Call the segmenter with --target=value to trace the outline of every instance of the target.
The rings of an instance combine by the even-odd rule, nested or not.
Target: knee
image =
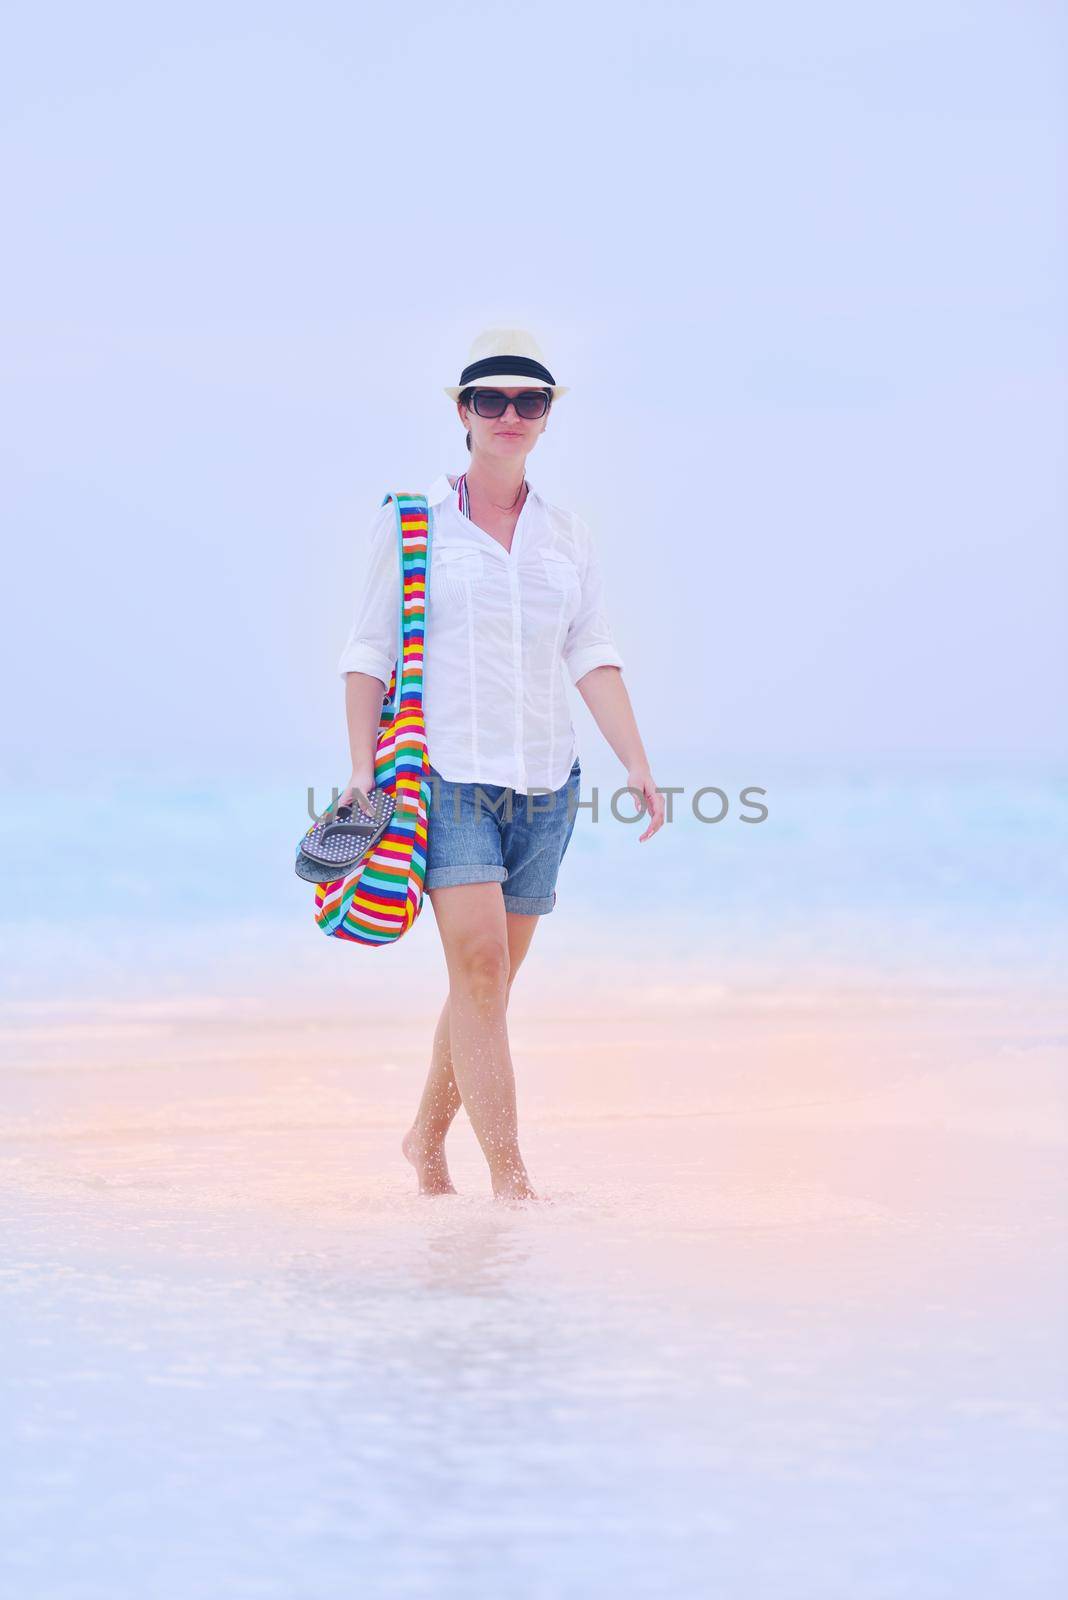
[[[510,960],[507,945],[494,940],[478,939],[469,942],[458,952],[451,977],[462,985],[465,991],[476,999],[485,1000],[506,996],[510,978]]]

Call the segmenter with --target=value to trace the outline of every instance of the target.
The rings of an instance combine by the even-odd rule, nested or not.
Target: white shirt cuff
[[[591,645],[576,651],[565,661],[573,683],[577,685],[580,678],[595,667],[609,665],[624,669],[624,662],[618,651],[607,645]]]
[[[339,660],[337,670],[343,680],[348,672],[357,671],[379,678],[387,690],[394,666],[394,660],[386,656],[373,647],[362,643],[354,643],[346,647]]]

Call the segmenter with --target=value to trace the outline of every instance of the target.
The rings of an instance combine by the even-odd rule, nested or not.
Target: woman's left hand
[[[627,770],[627,787],[632,790],[640,791],[651,818],[649,826],[639,837],[639,842],[643,842],[657,832],[664,822],[665,804],[665,797],[657,790],[649,767],[645,766]],[[636,815],[640,815],[644,806],[633,793],[630,797],[635,801]]]

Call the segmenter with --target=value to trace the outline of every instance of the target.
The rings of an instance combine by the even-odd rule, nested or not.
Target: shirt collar
[[[440,504],[450,496],[455,496],[457,491],[450,482],[447,474],[443,473],[436,478],[427,491],[426,498],[431,506]],[[527,474],[528,491],[530,495],[537,495],[537,491]]]
[[[427,491],[426,497],[430,505],[436,505],[441,503],[451,494],[455,494],[446,474],[442,473],[436,478]]]

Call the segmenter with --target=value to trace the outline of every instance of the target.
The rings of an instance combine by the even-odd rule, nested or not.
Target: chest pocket
[[[481,551],[466,545],[439,546],[436,552],[436,575],[440,575],[445,592],[451,599],[462,602],[482,581],[485,574],[484,557]]]
[[[556,550],[542,550],[541,557],[544,575],[554,589],[566,594],[572,599],[577,600],[580,592],[581,585],[578,570],[569,557]]]

